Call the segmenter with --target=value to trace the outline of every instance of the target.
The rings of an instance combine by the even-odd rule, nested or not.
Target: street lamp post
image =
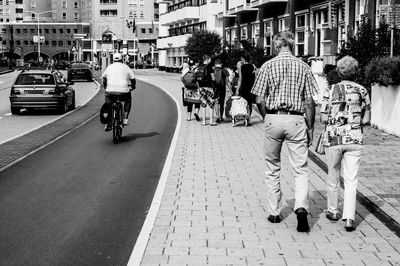
[[[53,10],[49,10],[49,11],[38,12],[30,11],[26,11],[26,12],[35,14],[35,16],[37,19],[37,30],[38,40],[37,38],[38,46],[38,63],[40,60],[40,45],[41,41],[40,34],[40,15],[42,14],[55,12]]]

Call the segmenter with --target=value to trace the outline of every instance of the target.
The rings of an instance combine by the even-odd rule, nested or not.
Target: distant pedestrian
[[[218,123],[223,121],[223,116],[225,100],[226,92],[226,86],[228,82],[229,84],[229,73],[226,69],[222,67],[222,62],[220,59],[216,59],[214,68],[213,73],[214,96],[217,101],[217,108],[216,112],[217,116],[216,122]]]
[[[340,213],[338,209],[338,197],[340,174],[342,174],[344,181],[344,203],[342,220],[346,222],[344,226],[346,231],[351,231],[355,230],[355,226],[354,222],[355,218],[357,181],[357,174],[364,143],[362,130],[362,126],[370,121],[370,100],[367,89],[353,81],[357,72],[358,64],[357,60],[350,56],[346,56],[337,62],[337,71],[343,80],[336,84],[327,87],[323,95],[321,110],[321,122],[327,124],[323,141],[325,148],[328,169],[327,188],[327,206],[326,217],[330,220],[337,221],[340,217]]]
[[[182,65],[180,66],[181,70],[181,74],[182,73],[188,68],[189,68],[190,65],[189,64],[187,59],[185,58],[183,61]]]
[[[182,88],[183,100],[183,105],[186,106],[187,110],[187,121],[191,121],[192,117],[193,108],[193,104],[195,108],[195,112],[194,115],[196,120],[200,122],[199,113],[201,102],[197,103],[185,101],[185,88]],[[197,82],[195,79],[194,72],[197,67],[197,66],[193,60],[189,60],[188,63],[188,67],[183,70],[181,77],[182,81],[183,81],[184,76],[190,71],[192,71],[194,77],[194,81],[193,81],[195,88],[187,88],[187,91],[191,93],[188,95],[196,96],[196,98],[199,94],[199,90]]]
[[[55,68],[55,59],[53,58],[51,58],[48,64],[48,69],[53,71]]]
[[[307,174],[308,148],[312,144],[315,113],[315,104],[313,98],[318,92],[318,88],[310,67],[291,53],[294,43],[294,37],[291,32],[285,31],[274,36],[274,46],[279,52],[277,56],[263,64],[256,78],[251,92],[258,96],[257,101],[260,107],[260,112],[264,119],[265,128],[264,145],[264,156],[266,164],[266,180],[268,192],[268,209],[270,214],[268,220],[272,223],[279,223],[281,219],[280,215],[282,194],[280,186],[281,153],[282,145],[285,140],[289,151],[289,161],[293,169],[295,184],[295,203],[294,208],[298,222],[297,229],[300,233],[309,231],[307,216],[309,189],[309,179]]]
[[[209,109],[209,126],[215,126],[216,124],[214,121],[214,113],[215,97],[213,87],[213,83],[211,74],[213,73],[213,69],[211,63],[211,57],[207,55],[203,55],[203,62],[197,69],[198,84],[200,88],[200,93],[203,100],[203,121],[202,125],[206,125],[206,112],[207,106]]]
[[[252,114],[252,106],[255,101],[256,96],[250,92],[254,84],[255,76],[256,71],[257,69],[254,64],[251,64],[250,61],[251,57],[249,53],[246,53],[241,59],[242,63],[243,63],[239,69],[238,74],[239,72],[238,87],[238,94],[246,100],[248,104],[249,110],[249,116],[247,125],[250,125],[250,118]]]

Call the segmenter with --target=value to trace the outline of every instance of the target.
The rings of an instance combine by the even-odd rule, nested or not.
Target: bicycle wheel
[[[116,104],[113,105],[112,114],[112,124],[113,136],[113,140],[114,144],[117,144],[119,140],[118,131],[118,115],[119,117],[118,109],[116,105]]]

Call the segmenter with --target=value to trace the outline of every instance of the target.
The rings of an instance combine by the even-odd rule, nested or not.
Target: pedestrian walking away
[[[329,220],[336,221],[340,219],[340,213],[338,207],[340,176],[341,172],[344,180],[344,197],[343,214],[342,219],[345,223],[345,231],[351,231],[355,230],[355,219],[357,180],[357,174],[364,142],[362,130],[362,126],[370,122],[371,107],[368,92],[364,87],[354,82],[353,81],[357,72],[358,64],[357,60],[350,56],[346,56],[337,62],[337,71],[343,80],[336,84],[329,86],[324,92],[321,107],[321,122],[326,124],[326,129],[323,135],[323,142],[325,149],[328,169],[327,186],[327,205],[326,216]]]
[[[254,84],[256,68],[255,65],[250,63],[250,61],[251,57],[249,53],[246,53],[241,59],[242,63],[243,63],[239,69],[238,74],[239,72],[238,87],[238,92],[239,96],[243,97],[247,102],[249,110],[247,125],[250,125],[250,118],[252,114],[252,106],[255,101],[256,96],[250,92]]]
[[[307,217],[308,213],[309,179],[307,174],[308,148],[312,144],[315,115],[315,104],[313,98],[318,92],[318,88],[310,67],[291,53],[294,43],[294,37],[291,32],[285,31],[274,36],[274,45],[278,53],[276,57],[264,63],[257,75],[251,92],[257,96],[256,100],[264,120],[265,129],[264,136],[264,154],[266,169],[266,179],[269,216],[268,220],[273,223],[280,223],[281,203],[282,194],[280,186],[281,152],[284,140],[288,148],[289,158],[293,171],[295,183],[295,201],[294,208],[298,221],[297,228],[298,232],[309,232],[309,227]]]
[[[186,106],[187,110],[187,121],[191,121],[193,109],[193,104],[195,107],[195,111],[194,115],[197,121],[200,121],[199,115],[199,111],[201,103],[200,96],[199,88],[197,80],[196,81],[195,70],[196,66],[194,61],[190,59],[188,62],[188,67],[183,70],[181,77],[181,79],[185,87],[182,88],[182,94],[183,106]]]
[[[214,70],[212,74],[213,75],[214,93],[218,103],[216,112],[217,116],[217,118],[216,122],[218,123],[223,121],[223,116],[225,103],[226,89],[227,83],[229,83],[229,72],[225,69],[222,66],[222,62],[220,59],[216,59],[215,64]]]
[[[198,84],[200,88],[200,92],[203,103],[202,102],[203,112],[203,120],[202,125],[206,125],[206,110],[208,105],[209,111],[209,122],[210,126],[215,126],[216,124],[214,121],[214,112],[215,98],[214,94],[213,83],[211,74],[213,70],[211,63],[211,57],[207,55],[203,55],[203,64],[198,67],[196,73]]]

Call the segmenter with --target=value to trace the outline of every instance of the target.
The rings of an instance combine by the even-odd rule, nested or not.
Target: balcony
[[[250,4],[252,8],[256,8],[260,7],[264,5],[275,3],[286,3],[289,1],[287,0],[251,0]]]
[[[249,0],[238,0],[230,2],[230,7],[228,11],[227,10],[227,15],[233,16],[239,14],[243,13],[248,12],[258,11],[258,9],[251,6],[251,1]]]
[[[164,22],[164,25],[168,25],[178,23],[176,22],[181,22],[189,20],[199,19],[200,17],[200,7],[198,6],[188,6],[169,12],[168,13],[160,14],[160,21]]]

